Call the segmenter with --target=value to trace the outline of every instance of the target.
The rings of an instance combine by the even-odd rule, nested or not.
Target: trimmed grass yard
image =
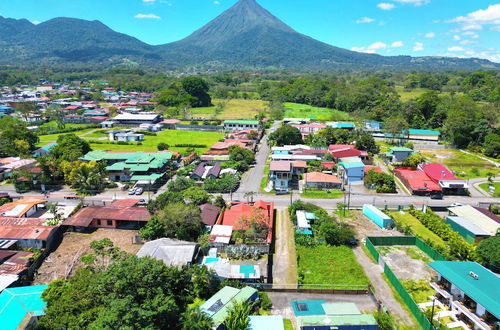
[[[314,288],[314,284],[336,285],[343,286],[356,286],[360,285],[364,286],[370,284],[370,282],[362,268],[358,263],[352,249],[346,246],[323,246],[311,247],[297,246],[298,269],[299,283]]]
[[[484,160],[473,155],[466,154],[457,150],[450,149],[446,150],[433,150],[432,152],[427,150],[423,151],[422,154],[426,159],[433,163],[441,163],[448,167],[455,172],[457,176],[467,179],[480,178],[487,177],[487,173],[491,172],[495,174],[500,174],[500,168],[495,167],[494,165]]]
[[[286,110],[285,115],[286,118],[313,118],[320,121],[348,121],[353,119],[347,113],[332,109],[316,107],[312,106],[294,103],[285,103]]]
[[[209,149],[214,144],[224,137],[224,133],[202,132],[187,131],[167,130],[159,133],[155,136],[145,136],[141,146],[134,143],[130,145],[107,144],[109,143],[100,144],[92,143],[92,140],[88,140],[91,145],[92,149],[97,150],[126,151],[130,150],[141,151],[157,151],[157,145],[162,142],[170,145],[170,150],[177,151],[183,153],[187,148],[174,147],[175,144],[191,144],[206,145],[206,148],[197,148],[196,150],[201,153]]]
[[[41,147],[48,144],[57,142],[58,137],[62,135],[70,134],[74,134],[78,136],[81,136],[85,134],[96,130],[96,128],[92,128],[90,129],[86,129],[78,131],[71,132],[58,134],[43,135],[39,136],[39,142],[36,146]]]
[[[500,197],[500,182],[494,182],[493,185],[495,188],[495,193],[493,194],[491,194],[489,188],[490,184],[488,183],[479,184],[480,188],[493,197]]]
[[[289,319],[283,319],[284,325],[284,329],[287,330],[294,330],[294,327],[292,321]]]
[[[301,197],[305,198],[326,199],[332,199],[339,198],[343,196],[343,192],[340,190],[304,190],[302,194],[301,193]]]
[[[425,241],[428,240],[432,241],[434,244],[439,245],[445,247],[446,245],[444,241],[438,236],[425,227],[418,219],[407,213],[393,212],[389,212],[389,214],[399,226],[410,226],[415,235]]]

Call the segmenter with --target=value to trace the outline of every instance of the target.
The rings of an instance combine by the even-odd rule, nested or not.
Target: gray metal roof
[[[192,262],[196,258],[198,250],[198,246],[196,243],[183,241],[167,238],[163,238],[145,243],[144,245],[137,254],[138,257],[150,257],[154,259],[163,261],[168,266],[173,266],[180,267]]]

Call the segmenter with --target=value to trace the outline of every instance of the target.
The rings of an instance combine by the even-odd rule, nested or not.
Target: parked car
[[[441,194],[432,194],[431,193],[430,198],[436,200],[441,200],[443,199],[443,195]]]
[[[128,184],[124,184],[126,185],[123,185],[121,189],[124,191],[128,190],[130,187],[130,185]]]
[[[135,192],[135,195],[142,195],[143,191],[144,191],[143,188],[137,188]]]
[[[453,207],[464,206],[460,203],[453,203],[452,202],[451,207]]]
[[[128,191],[128,195],[132,195],[136,194],[136,188],[133,188]]]
[[[148,204],[145,199],[140,199],[138,203],[137,204],[137,205],[142,206],[146,205]]]

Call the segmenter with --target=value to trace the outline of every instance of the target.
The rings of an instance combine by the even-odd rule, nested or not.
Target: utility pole
[[[430,324],[430,329],[434,329],[433,320],[434,314],[435,304],[435,300],[436,300],[434,297],[433,302],[431,315]]]
[[[349,183],[348,188],[348,201],[347,208],[349,211],[350,207],[351,193],[351,183]]]

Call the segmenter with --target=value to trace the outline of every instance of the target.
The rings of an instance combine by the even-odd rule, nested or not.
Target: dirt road
[[[288,287],[292,284],[297,284],[297,261],[294,240],[293,226],[286,210],[277,210],[276,232],[275,253],[273,257],[273,282],[274,286],[285,285]]]

